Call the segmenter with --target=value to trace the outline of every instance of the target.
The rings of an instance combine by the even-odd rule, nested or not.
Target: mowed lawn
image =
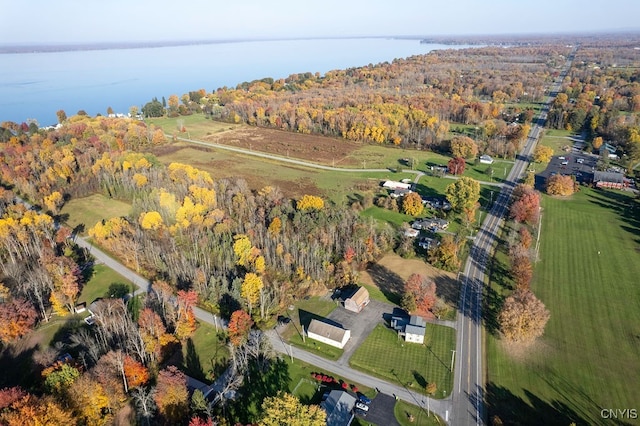
[[[640,408],[640,285],[640,203],[620,191],[600,191],[584,188],[569,199],[543,198],[542,236],[539,262],[536,266],[532,289],[552,313],[543,338],[530,350],[515,357],[509,354],[501,342],[491,335],[488,339],[488,370],[487,393],[490,413],[499,414],[505,424],[549,424],[567,425],[572,422],[579,424],[615,424],[600,417],[602,409]]]
[[[89,196],[70,200],[61,208],[61,214],[67,225],[74,229],[79,226],[85,226],[80,232],[83,234],[97,223],[103,220],[115,217],[127,216],[131,211],[131,205],[125,202],[107,197],[101,194],[94,194]]]
[[[350,359],[351,367],[392,382],[399,384],[417,392],[424,393],[426,384],[432,382],[437,383],[437,391],[434,397],[443,398],[451,393],[452,385],[452,374],[450,370],[452,352],[455,348],[455,330],[448,327],[431,324],[427,324],[424,345],[409,343],[398,337],[397,333],[380,323],[357,350]]]

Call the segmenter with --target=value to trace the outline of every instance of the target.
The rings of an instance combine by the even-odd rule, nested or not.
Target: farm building
[[[480,158],[480,163],[485,164],[491,164],[494,162],[493,158],[488,155],[481,155]]]
[[[411,183],[406,183],[394,181],[385,181],[382,186],[391,190],[401,190],[401,189],[405,190],[409,190],[411,187]]]
[[[316,320],[317,319],[312,319],[307,330],[307,336],[310,338],[327,344],[342,349],[350,338],[350,331],[331,324]]]
[[[399,333],[399,335],[404,337],[405,341],[414,343],[423,344],[426,330],[426,322],[422,317],[415,315],[411,315],[410,317],[402,316],[393,316],[391,320],[391,327]]]
[[[353,408],[356,402],[356,398],[345,391],[341,390],[332,390],[324,401],[322,401],[320,405],[326,412],[326,422],[327,426],[346,426],[350,425],[353,419]]]
[[[347,310],[358,313],[370,302],[370,297],[368,291],[365,287],[360,287],[354,294],[347,298],[344,302],[344,306]]]
[[[621,189],[625,186],[624,177],[623,173],[613,172],[607,172],[596,171],[594,174],[593,181],[597,188],[610,188]]]

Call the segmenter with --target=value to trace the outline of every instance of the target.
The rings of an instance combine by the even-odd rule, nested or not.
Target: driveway
[[[358,418],[362,419],[361,423],[367,423],[382,426],[400,426],[395,417],[394,410],[396,401],[393,396],[382,393],[378,393],[369,406],[369,409],[366,416],[356,415]]]
[[[346,344],[343,350],[343,354],[336,362],[342,365],[348,365],[348,361],[351,356],[357,347],[359,347],[375,327],[379,323],[383,322],[383,313],[390,314],[395,306],[375,300],[371,300],[369,304],[359,313],[353,312],[346,310],[342,305],[335,309],[327,318],[342,325],[346,329],[351,330],[351,338]]]

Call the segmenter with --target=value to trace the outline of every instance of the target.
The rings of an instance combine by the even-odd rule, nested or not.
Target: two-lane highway
[[[484,385],[485,373],[483,369],[483,348],[482,305],[487,261],[492,254],[494,243],[500,229],[501,223],[506,212],[513,189],[525,171],[531,160],[532,153],[541,134],[550,106],[561,86],[562,81],[570,68],[572,55],[570,55],[561,74],[551,86],[549,91],[549,95],[528,136],[525,146],[517,157],[514,165],[499,195],[482,225],[471,248],[461,279],[461,294],[457,324],[457,335],[454,386],[453,393],[453,412],[449,419],[453,425],[480,425],[486,423],[486,414],[484,410]]]

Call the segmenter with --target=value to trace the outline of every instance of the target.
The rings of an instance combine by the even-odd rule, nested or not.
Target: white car
[[[367,411],[369,410],[369,407],[365,404],[361,402],[356,402],[355,407],[355,408],[366,412]]]

